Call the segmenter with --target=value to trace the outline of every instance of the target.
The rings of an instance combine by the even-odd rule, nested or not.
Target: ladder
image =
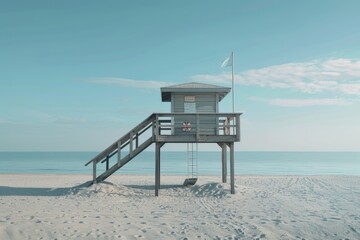
[[[187,143],[187,177],[188,177],[184,182],[184,186],[188,186],[193,185],[196,183],[198,176],[198,144],[196,143]]]

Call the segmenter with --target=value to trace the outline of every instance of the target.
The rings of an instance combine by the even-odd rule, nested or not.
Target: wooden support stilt
[[[156,143],[155,149],[156,147],[155,154],[155,196],[158,196],[158,194],[160,187],[160,153],[161,143]]]
[[[222,145],[222,182],[225,183],[227,182],[227,146],[224,142]]]
[[[230,145],[230,180],[231,190],[231,194],[235,194],[235,189],[234,172],[234,144],[233,141]]]

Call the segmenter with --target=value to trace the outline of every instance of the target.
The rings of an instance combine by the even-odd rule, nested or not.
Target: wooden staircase
[[[102,181],[118,170],[144,150],[154,142],[154,122],[156,119],[156,115],[152,114],[142,122],[135,127],[91,160],[84,165],[87,166],[91,163],[93,164],[93,179],[92,183],[97,183]],[[97,163],[106,163],[106,170],[98,176],[97,172]],[[112,161],[113,165],[110,167],[110,159],[115,155],[117,155],[117,161]],[[122,150],[128,146],[128,150],[125,155]],[[150,132],[150,137],[146,137],[146,132],[148,136]]]
[[[222,147],[222,168],[223,182],[226,182],[227,171],[226,164],[226,148],[230,147],[230,173],[231,193],[235,193],[234,176],[234,142],[240,141],[240,117],[241,113],[153,113],[143,121],[91,160],[84,165],[87,166],[92,163],[93,167],[93,179],[89,185],[103,181],[134,158],[153,143],[155,143],[155,196],[158,196],[158,192],[160,188],[160,149],[166,143],[216,143]],[[98,174],[98,163],[105,163],[105,169],[102,173]],[[193,174],[188,183],[194,184],[196,179]],[[184,126],[184,123],[192,123],[188,126]]]

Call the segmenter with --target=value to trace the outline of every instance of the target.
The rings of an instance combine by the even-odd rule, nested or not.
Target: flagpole
[[[235,95],[234,82],[234,53],[232,50],[232,112],[234,113],[235,106],[234,99]]]

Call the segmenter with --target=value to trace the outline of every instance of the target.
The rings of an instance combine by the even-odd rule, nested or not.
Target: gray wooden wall
[[[195,102],[194,102],[196,106],[195,111],[197,113],[218,113],[218,95],[215,93],[173,93],[172,98],[171,109],[172,113],[185,113],[185,96],[195,96]],[[196,121],[195,117],[191,116],[179,116],[174,119],[175,130],[174,131],[175,135],[194,134],[196,131]],[[200,134],[207,135],[214,135],[217,133],[216,129],[217,123],[217,119],[213,116],[201,116],[200,121]],[[188,132],[182,130],[182,126],[183,122],[190,122],[192,126],[192,130]]]

